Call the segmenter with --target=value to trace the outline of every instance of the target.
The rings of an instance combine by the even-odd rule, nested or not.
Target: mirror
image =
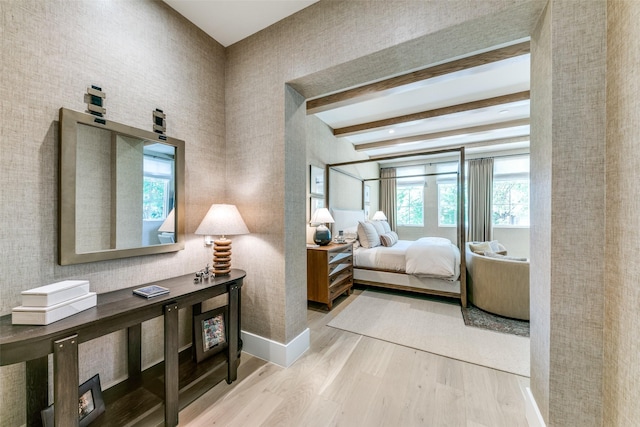
[[[152,254],[172,252],[184,249],[184,142],[164,135],[131,127],[89,114],[60,108],[60,163],[59,264],[65,265]]]

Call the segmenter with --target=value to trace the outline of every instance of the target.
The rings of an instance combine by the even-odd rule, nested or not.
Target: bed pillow
[[[378,234],[373,224],[367,222],[359,221],[358,226],[358,236],[361,246],[365,248],[372,248],[380,245],[380,239]]]
[[[382,225],[385,233],[388,233],[392,231],[389,224],[386,220],[381,220],[383,221],[379,221]]]
[[[488,257],[506,260],[517,261],[528,261],[528,259],[524,257],[506,256],[495,252],[489,251],[485,252],[484,251],[484,255]]]
[[[380,236],[386,233],[386,232],[383,226],[380,221],[371,221],[368,223],[371,223],[374,227],[379,236]]]
[[[486,252],[493,252],[493,250],[489,242],[480,242],[476,243],[470,243],[469,246],[472,252],[483,255],[485,251]]]
[[[398,242],[398,238],[396,233],[394,232],[388,232],[390,233],[385,233],[381,235],[380,234],[380,239],[382,246],[389,247],[393,246],[394,245]]]

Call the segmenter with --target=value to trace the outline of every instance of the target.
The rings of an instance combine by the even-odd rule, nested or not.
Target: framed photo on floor
[[[100,415],[105,412],[105,405],[102,396],[99,375],[97,374],[84,383],[79,388],[78,411],[78,425],[81,427],[87,426]],[[44,427],[54,427],[54,404],[41,411],[42,421]]]
[[[195,348],[196,360],[198,363],[218,353],[227,347],[228,343],[226,323],[227,311],[227,307],[225,306],[194,316]]]

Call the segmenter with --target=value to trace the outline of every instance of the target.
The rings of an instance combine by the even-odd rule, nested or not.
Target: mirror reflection
[[[184,245],[180,237],[180,219],[182,214],[179,199],[184,183],[184,142],[153,133],[110,122],[87,114],[61,109],[61,203],[60,264],[66,264],[173,251],[183,249]]]

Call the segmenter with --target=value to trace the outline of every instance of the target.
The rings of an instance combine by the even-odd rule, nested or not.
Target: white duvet
[[[378,269],[401,272],[421,276],[452,280],[457,280],[459,275],[460,259],[459,249],[446,238],[432,237],[425,237],[414,241],[401,240],[391,247],[380,246],[368,249],[360,248],[355,252],[354,263],[355,267]]]

